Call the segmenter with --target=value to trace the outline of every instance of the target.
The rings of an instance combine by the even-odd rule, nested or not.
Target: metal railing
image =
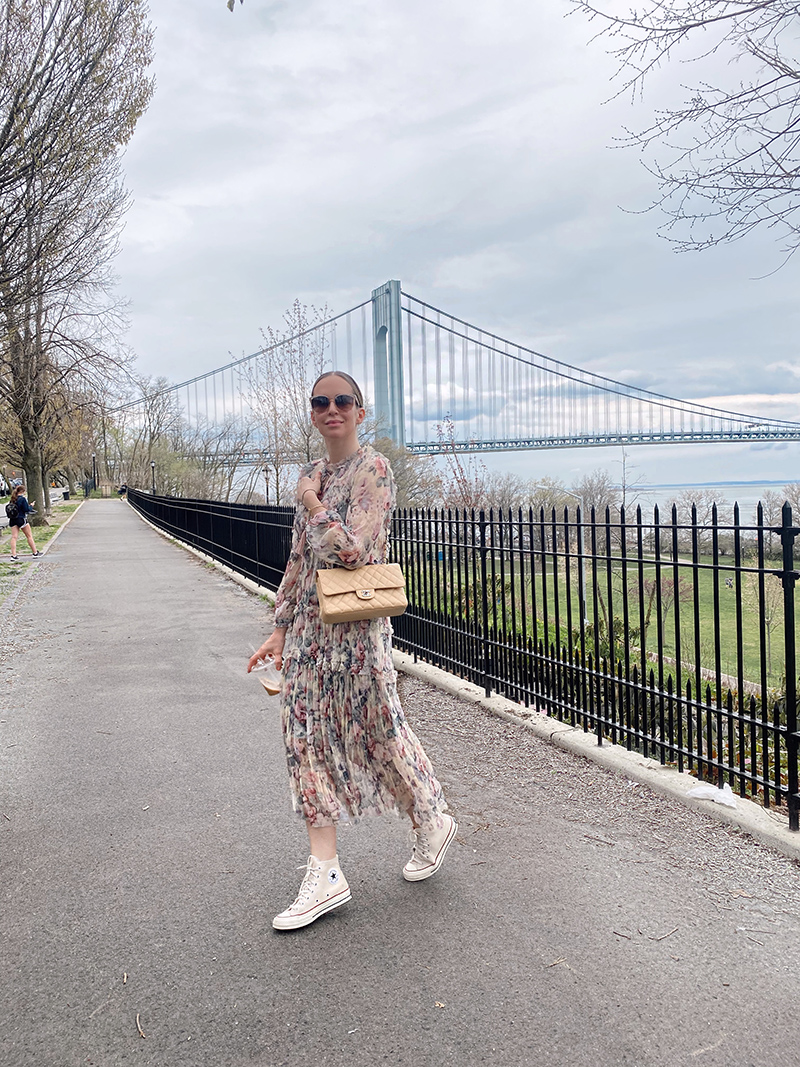
[[[277,590],[290,552],[294,508],[265,505],[249,505],[185,498],[162,497],[128,488],[128,501],[142,514],[160,528],[259,584]]]
[[[495,692],[597,735],[599,745],[608,740],[770,805],[787,805],[791,829],[799,829],[795,584],[794,544],[800,530],[793,526],[790,506],[784,505],[780,526],[766,526],[760,506],[754,525],[743,524],[735,507],[731,523],[720,523],[715,508],[708,523],[699,523],[696,508],[682,520],[675,509],[665,521],[654,508],[652,520],[617,512],[582,519],[581,512],[518,512],[399,511],[393,523],[393,553],[405,571],[410,609],[393,622],[397,647]],[[290,548],[293,509],[162,498],[131,491],[130,502],[157,525],[260,583],[277,589]]]

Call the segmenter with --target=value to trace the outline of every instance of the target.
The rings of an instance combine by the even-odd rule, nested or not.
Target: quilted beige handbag
[[[335,568],[318,570],[316,581],[321,620],[327,624],[396,616],[405,612],[408,603],[405,590],[405,580],[399,564],[372,564],[355,569]]]

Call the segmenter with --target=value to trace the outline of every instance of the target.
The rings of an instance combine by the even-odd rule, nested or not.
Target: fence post
[[[489,593],[487,563],[488,551],[486,531],[488,525],[484,511],[482,508],[479,513],[480,552],[482,604],[483,654],[483,669],[485,696],[490,697],[492,688],[490,683],[493,661],[492,647],[489,638]]]
[[[792,510],[789,502],[783,504],[781,537],[783,570],[782,579],[784,595],[785,688],[785,696],[787,735],[787,772],[789,820],[790,830],[800,831],[800,795],[798,791],[798,762],[799,740],[797,729],[797,686],[794,594],[798,573],[794,568],[794,543],[798,531],[792,525]]]

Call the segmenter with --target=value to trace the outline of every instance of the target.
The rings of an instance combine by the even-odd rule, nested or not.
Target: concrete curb
[[[714,802],[687,796],[687,792],[699,783],[694,777],[611,743],[599,746],[595,736],[533,710],[522,713],[520,705],[500,696],[485,697],[483,689],[431,665],[414,661],[413,656],[395,650],[394,661],[397,669],[437,687],[455,696],[480,706],[493,715],[523,727],[542,739],[672,798],[692,809],[706,814],[720,822],[744,831],[760,842],[800,862],[800,834],[790,831],[787,816],[737,796],[735,809],[724,807]]]
[[[533,710],[523,712],[520,705],[500,696],[486,697],[481,688],[429,664],[416,661],[412,655],[393,650],[394,668],[459,698],[480,706],[488,713],[531,731],[538,737],[564,750],[587,759],[615,773],[646,786],[724,824],[744,831],[761,843],[800,863],[800,834],[788,830],[788,817],[772,809],[768,810],[751,801],[737,796],[735,809],[722,806],[714,802],[687,796],[688,791],[699,783],[696,778],[612,743],[599,746],[595,736]],[[148,525],[163,537],[210,564],[248,591],[267,598],[272,605],[276,601],[274,592],[238,574],[229,567],[160,529],[137,511],[132,509]]]

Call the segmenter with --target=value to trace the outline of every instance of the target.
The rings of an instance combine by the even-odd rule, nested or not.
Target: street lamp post
[[[269,468],[265,467],[263,471],[265,478],[265,502],[268,506],[270,502],[269,493]]]
[[[95,490],[97,489],[97,476],[96,455],[94,452],[92,455],[92,489]]]
[[[151,459],[151,465],[152,487],[152,495],[155,495],[156,491],[155,472],[155,461]]]

